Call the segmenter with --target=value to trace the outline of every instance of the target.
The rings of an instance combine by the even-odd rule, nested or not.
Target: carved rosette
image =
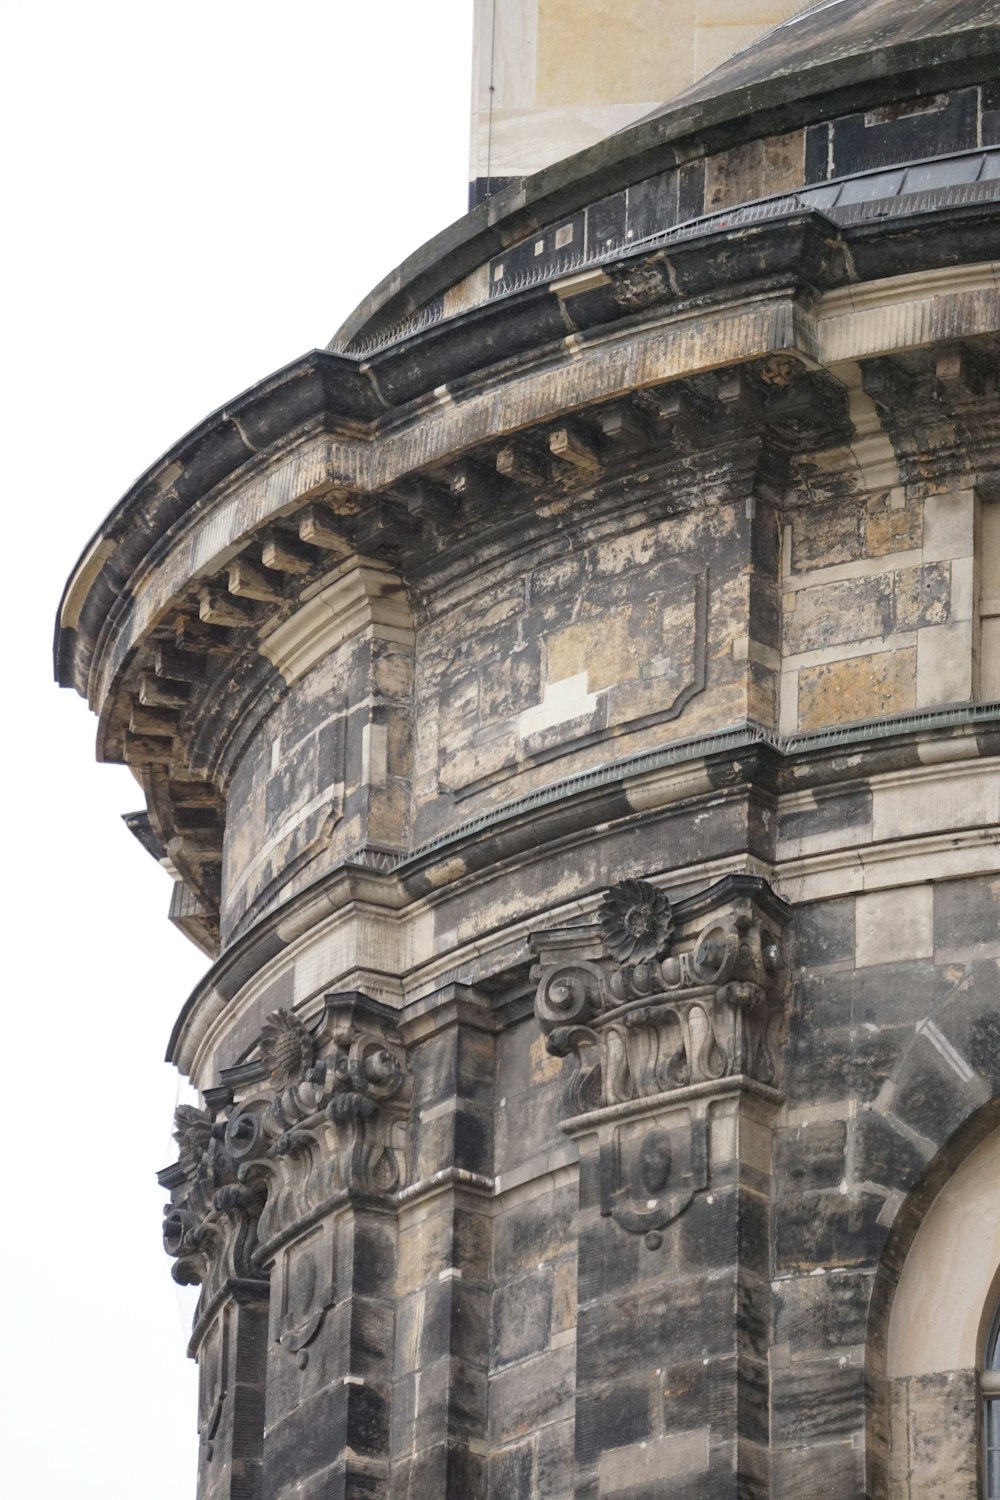
[[[598,909],[598,914],[605,950],[610,957],[624,964],[634,964],[660,957],[668,953],[673,926],[670,902],[667,895],[645,881],[626,880],[607,891]]]
[[[179,1161],[159,1176],[172,1195],[164,1215],[164,1246],[176,1262],[173,1273],[177,1281],[201,1284],[203,1305],[228,1280],[262,1276],[272,1242],[294,1235],[297,1226],[346,1193],[386,1196],[400,1186],[405,1163],[405,1128],[410,1090],[400,1038],[391,1028],[391,1012],[363,995],[329,996],[322,1024],[312,1031],[289,1010],[277,1010],[266,1019],[260,1033],[257,1062],[231,1069],[231,1097],[216,1113],[183,1105],[174,1116]]]

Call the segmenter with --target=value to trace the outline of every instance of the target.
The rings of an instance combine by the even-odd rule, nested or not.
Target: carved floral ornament
[[[553,1055],[577,1054],[582,1062],[572,1090],[577,1111],[622,1103],[728,1077],[744,1076],[769,1086],[777,1083],[785,1021],[782,932],[790,911],[761,879],[734,875],[673,910],[666,894],[645,880],[626,880],[608,890],[598,908],[596,926],[568,928],[535,935],[532,944],[537,955],[535,1011]],[[694,917],[703,923],[692,939],[674,940],[679,927],[690,929]]]
[[[611,888],[605,895],[598,909],[598,917],[606,951],[610,957],[624,963],[637,963],[662,956],[669,948],[673,924],[669,899],[665,894],[645,881],[627,880]]]
[[[164,1246],[175,1261],[174,1278],[183,1283],[201,1283],[204,1303],[229,1278],[260,1277],[269,1255],[269,1243],[295,1232],[297,1225],[350,1191],[378,1193],[394,1192],[401,1178],[409,1085],[402,1052],[383,1007],[361,996],[329,996],[323,1023],[314,1032],[288,1009],[268,1015],[258,1039],[259,1062],[232,1070],[236,1099],[217,1112],[182,1105],[174,1114],[178,1162],[159,1176],[173,1198],[164,1210]]]

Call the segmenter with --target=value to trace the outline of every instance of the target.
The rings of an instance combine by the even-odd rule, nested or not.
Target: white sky
[[[0,16],[0,122],[4,146],[3,321],[4,511],[9,529],[3,611],[7,663],[5,920],[8,982],[2,1020],[6,1142],[0,1242],[7,1304],[1,1365],[4,1493],[37,1500],[194,1500],[195,1367],[183,1357],[191,1307],[171,1281],[159,1229],[163,1197],[153,1173],[174,1157],[170,1131],[177,1079],[161,1060],[173,1018],[206,962],[165,920],[170,884],[119,821],[143,800],[127,771],[94,765],[95,721],[80,698],[51,684],[51,637],[61,588],[90,534],[140,471],[212,409],[312,346],[325,344],[345,315],[382,275],[465,208],[473,0],[380,0],[380,4],[183,0],[165,6],[97,0],[4,0]]]

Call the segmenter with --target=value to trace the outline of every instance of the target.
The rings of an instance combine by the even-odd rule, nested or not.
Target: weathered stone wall
[[[653,486],[639,510],[611,525],[603,505],[593,519],[586,498],[572,500],[555,535],[531,552],[471,573],[460,588],[434,599],[432,616],[419,630],[417,653],[417,834],[425,840],[482,808],[600,763],[609,754],[629,754],[748,716],[748,662],[733,646],[747,619],[752,528],[743,496],[735,502],[700,494],[698,512],[656,520],[657,497]]]
[[[973,592],[975,496],[972,491],[923,495],[912,485],[838,502],[793,509],[786,524],[783,593],[781,727],[784,732],[815,729],[847,720],[879,717],[973,698]]]
[[[496,1088],[497,1130],[496,1180],[500,1196],[493,1241],[489,1454],[489,1493],[497,1496],[571,1492],[574,1470],[577,1298],[577,1177],[574,1151],[557,1128],[563,1105],[565,1063],[549,1055],[532,1017],[525,1019],[498,1038]]]
[[[997,1129],[1000,1092],[1000,722],[997,703],[1000,298],[995,264],[997,113],[989,37],[965,56],[967,7],[946,5],[941,59],[928,52],[928,4],[915,11],[911,71],[875,77],[869,57],[833,66],[831,96],[800,110],[787,70],[776,94],[750,80],[753,126],[740,136],[732,99],[653,122],[630,163],[609,142],[569,181],[558,174],[453,232],[441,264],[412,264],[355,319],[347,352],[308,355],[209,420],[137,484],[82,560],[63,601],[58,667],[99,709],[101,755],[133,766],[148,804],[129,824],[178,881],[174,913],[214,959],[176,1023],[169,1053],[202,1097],[178,1110],[164,1236],[178,1279],[202,1287],[190,1350],[201,1366],[199,1494],[212,1500],[813,1500],[941,1500],[970,1492],[978,1468],[976,1372],[1000,1263],[1000,1215],[978,1214],[976,1276],[963,1259],[962,1340],[939,1339],[932,1357],[899,1337],[899,1320],[957,1308],[926,1268],[949,1257],[950,1192],[978,1160],[980,1202],[996,1180],[976,1153]],[[745,216],[734,204],[806,185],[811,197]],[[812,11],[811,32],[865,15],[854,1]],[[671,239],[680,218],[716,215]]]
[[[368,563],[337,569],[332,583],[314,590],[298,613],[270,634],[262,647],[286,678],[286,691],[245,743],[228,785],[223,881],[224,894],[223,930],[227,939],[270,906],[311,883],[365,843],[388,849],[403,849],[410,838],[413,718],[413,637],[403,591],[387,568]]]
[[[289,1495],[312,1463],[316,1485],[342,1472],[341,1442],[374,1494],[482,1496],[724,1496],[738,1474],[742,1493],[792,1497],[826,1486],[848,1495],[929,1500],[942,1473],[974,1476],[978,1457],[971,1374],[885,1381],[878,1281],[903,1263],[892,1239],[904,1206],[969,1124],[985,1117],[1000,1085],[1000,890],[994,877],[933,881],[798,903],[789,929],[787,1033],[779,1088],[745,1096],[718,1083],[684,1084],[624,1107],[586,1098],[588,1055],[556,1057],[513,995],[499,1014],[473,986],[398,1015],[411,1085],[400,1187],[330,1209],[329,1230],[309,1221],[257,1257],[271,1274],[264,1494]],[[687,1130],[706,1145],[668,1190],[663,1228],[635,1233],[624,1178],[609,1200],[607,1172],[665,1129],[683,1166]],[[784,834],[819,838],[841,819],[819,808],[814,818],[793,813]],[[596,952],[580,913],[558,939],[571,952]],[[229,1088],[251,1100],[257,1088],[236,1067]],[[290,1203],[278,1195],[268,1227],[282,1224]],[[225,1453],[226,1427],[216,1423],[216,1449]],[[294,1266],[303,1253],[312,1266],[306,1279]],[[948,1448],[933,1440],[947,1422]],[[206,1486],[219,1478],[206,1460]]]

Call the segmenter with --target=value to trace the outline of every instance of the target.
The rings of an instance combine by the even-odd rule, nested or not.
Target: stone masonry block
[[[799,672],[799,727],[804,730],[907,712],[916,705],[916,647],[901,647],[895,650],[879,652],[812,667],[803,667]]]
[[[843,963],[853,959],[855,944],[855,902],[853,896],[836,900],[809,904],[798,908],[795,915],[794,936],[798,963],[801,968],[820,968],[830,964]]]
[[[974,1371],[966,1371],[908,1377],[893,1383],[898,1400],[894,1403],[892,1441],[905,1452],[905,1489],[898,1480],[890,1500],[921,1500],[939,1497],[949,1500],[973,1500],[980,1492],[978,1483],[977,1396]]]
[[[839,1186],[846,1174],[845,1156],[847,1136],[846,1122],[842,1120],[816,1120],[796,1127],[777,1131],[775,1141],[775,1170],[777,1178],[791,1190],[813,1189]]]
[[[795,1031],[786,1085],[789,1104],[810,1107],[830,1101],[843,1101],[853,1095],[861,1102],[873,1100],[898,1064],[902,1052],[913,1038],[912,1026],[834,1025],[820,1028],[803,1021]]]
[[[864,1448],[849,1439],[792,1448],[774,1454],[772,1462],[772,1491],[784,1500],[815,1500],[819,1496],[836,1496],[838,1500],[866,1500]]]
[[[494,1229],[494,1266],[496,1276],[501,1280],[523,1275],[543,1263],[551,1262],[575,1246],[573,1223],[576,1210],[576,1193],[574,1184],[568,1184],[563,1188],[519,1203],[497,1218]]]
[[[607,1450],[649,1439],[653,1429],[654,1414],[660,1397],[659,1380],[651,1376],[643,1381],[616,1380],[612,1385],[582,1391],[577,1398],[576,1451],[579,1462],[586,1467]]]
[[[958,954],[965,948],[973,955],[980,944],[995,944],[1000,942],[1000,877],[984,878],[941,882],[934,887],[934,949]]]
[[[861,510],[838,501],[816,504],[794,511],[791,517],[790,564],[793,571],[802,572],[852,562],[861,557],[864,551]]]
[[[971,621],[957,621],[952,623],[930,626],[918,632],[916,701],[918,707],[961,703],[973,697],[973,629]]]
[[[775,1211],[775,1258],[778,1271],[810,1270],[830,1266],[866,1266],[874,1263],[884,1242],[886,1232],[877,1221],[884,1202],[883,1196],[864,1192],[848,1194],[828,1191],[784,1198]]]
[[[575,1351],[572,1346],[555,1349],[509,1366],[495,1374],[490,1381],[489,1424],[490,1442],[498,1445],[532,1433],[550,1422],[564,1421],[573,1415],[576,1367]]]
[[[975,494],[970,490],[950,494],[928,495],[924,501],[923,557],[926,562],[972,555],[974,546]]]
[[[936,563],[901,570],[894,575],[894,629],[899,632],[945,623],[950,619],[951,571],[947,564]]]
[[[772,1371],[772,1436],[776,1447],[797,1447],[809,1443],[851,1438],[864,1421],[864,1364],[842,1363],[839,1359],[829,1357],[821,1360],[801,1361]]]
[[[774,1286],[774,1341],[776,1346],[787,1346],[793,1359],[808,1351],[842,1350],[861,1345],[866,1337],[870,1293],[875,1271],[857,1271],[836,1267],[817,1276],[811,1273],[783,1278]]]
[[[683,1433],[677,1433],[649,1442],[642,1442],[611,1450],[601,1455],[599,1466],[599,1493],[601,1497],[622,1496],[638,1493],[663,1493],[660,1487],[666,1482],[683,1479],[686,1483],[709,1468],[709,1428],[703,1427]]]
[[[552,1273],[546,1268],[503,1287],[494,1295],[492,1307],[492,1347],[495,1366],[500,1367],[540,1352],[548,1345],[552,1312]]]
[[[893,609],[893,575],[888,572],[801,589],[795,595],[795,608],[785,613],[783,629],[783,645],[786,656],[844,643],[881,637],[891,632]]]
[[[894,1121],[875,1110],[869,1109],[860,1112],[853,1123],[852,1136],[853,1143],[852,1166],[854,1180],[859,1183],[869,1181],[897,1191],[909,1191],[927,1165],[927,1156]]]
[[[534,1447],[532,1443],[520,1443],[501,1449],[490,1457],[488,1466],[490,1500],[520,1500],[533,1492]]]
[[[856,961],[859,967],[893,961],[928,957],[933,954],[933,888],[929,885],[914,886],[864,894],[857,898],[856,919]]]

